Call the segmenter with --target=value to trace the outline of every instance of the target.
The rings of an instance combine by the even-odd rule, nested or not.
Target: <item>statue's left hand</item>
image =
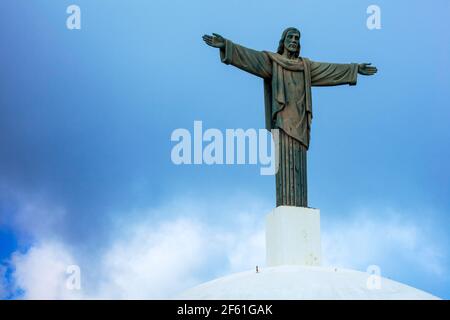
[[[370,76],[376,74],[377,72],[377,68],[373,66],[371,66],[371,63],[363,63],[358,65],[358,73],[362,75]]]

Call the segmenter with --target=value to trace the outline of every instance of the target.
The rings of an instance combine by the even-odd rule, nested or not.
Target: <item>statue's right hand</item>
[[[212,33],[212,37],[211,35],[205,35],[202,37],[205,43],[210,46],[212,47],[219,48],[221,49],[225,47],[225,40],[222,36],[218,35],[220,34]]]

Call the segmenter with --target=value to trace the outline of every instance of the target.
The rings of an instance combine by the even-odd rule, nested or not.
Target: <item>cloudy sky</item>
[[[264,266],[264,217],[275,205],[274,176],[260,176],[258,165],[174,165],[171,160],[171,133],[178,128],[192,129],[195,120],[202,120],[204,128],[264,128],[262,80],[220,63],[218,51],[203,44],[201,35],[214,32],[253,49],[275,51],[283,28],[294,25],[302,31],[302,54],[317,61],[340,62],[373,62],[380,72],[372,78],[359,78],[357,87],[316,88],[313,92],[314,114],[311,146],[308,155],[309,205],[321,209],[324,264],[365,271],[370,265],[379,265],[382,275],[445,298],[450,298],[450,124],[450,43],[448,39],[450,3],[446,0],[426,1],[261,1],[200,1],[2,0],[0,6],[0,244],[0,298],[168,298],[191,286],[223,275]],[[81,30],[66,29],[67,7],[75,3],[81,7]],[[366,8],[373,3],[381,7],[381,30],[368,30]],[[67,290],[67,267],[75,264],[81,269],[81,290]]]

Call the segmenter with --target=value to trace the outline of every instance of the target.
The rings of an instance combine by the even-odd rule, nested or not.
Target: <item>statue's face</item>
[[[287,50],[290,52],[295,53],[297,50],[298,52],[300,38],[300,34],[296,31],[294,30],[290,30],[292,31],[288,31],[284,43],[285,50]]]

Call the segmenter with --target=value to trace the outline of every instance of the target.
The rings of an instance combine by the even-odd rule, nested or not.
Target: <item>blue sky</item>
[[[214,32],[253,49],[275,51],[283,28],[294,26],[302,30],[302,55],[321,62],[373,62],[380,72],[372,78],[359,77],[357,87],[315,88],[313,92],[314,115],[311,145],[308,155],[309,203],[321,210],[326,262],[364,271],[371,263],[381,266],[382,275],[450,299],[449,223],[450,203],[450,91],[450,44],[446,36],[450,26],[448,1],[320,1],[186,1],[6,0],[1,3],[0,36],[3,44],[0,53],[0,261],[0,297],[65,297],[58,288],[51,294],[42,289],[42,279],[55,279],[51,271],[36,277],[31,270],[60,270],[61,261],[80,265],[85,281],[83,296],[97,296],[118,291],[118,297],[156,297],[234,271],[242,271],[263,263],[260,244],[263,219],[275,203],[274,177],[260,176],[258,166],[175,166],[170,159],[172,130],[179,128],[192,129],[194,120],[202,120],[205,128],[264,128],[262,80],[220,63],[218,51],[202,44],[201,35]],[[66,29],[66,7],[75,2],[82,11],[82,30]],[[382,30],[368,30],[366,8],[373,3],[381,7]],[[125,261],[148,265],[155,277],[136,282],[146,272]],[[191,255],[183,255],[179,242],[193,241]],[[143,258],[136,260],[122,252],[135,253]],[[176,267],[182,258],[184,271]],[[176,281],[164,273],[170,270]],[[207,260],[198,257],[207,251]],[[245,260],[245,250],[253,251]],[[41,265],[45,256],[49,265]]]

